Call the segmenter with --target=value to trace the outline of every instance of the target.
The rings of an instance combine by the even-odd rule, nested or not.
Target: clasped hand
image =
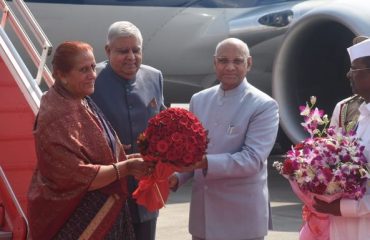
[[[127,162],[127,167],[128,175],[131,175],[138,179],[151,174],[153,173],[155,167],[155,163],[153,162],[144,161],[140,153],[135,153],[133,154],[127,155],[127,160],[124,162]]]
[[[328,203],[319,199],[315,197],[314,198],[314,202],[313,206],[316,211],[320,213],[329,214],[337,216],[341,216],[340,207],[340,198],[335,200],[330,203]]]
[[[187,166],[176,166],[176,168],[175,168],[177,172],[190,172],[195,170],[196,169],[204,169],[208,168],[208,161],[206,156],[205,154],[202,158],[202,160],[191,165]],[[178,185],[178,181],[179,181],[177,176],[175,173],[171,175],[168,180],[169,184],[169,188],[174,191],[177,189]]]

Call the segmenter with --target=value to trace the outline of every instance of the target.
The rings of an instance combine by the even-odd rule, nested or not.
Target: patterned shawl
[[[72,98],[66,91],[55,84],[43,97],[35,126],[34,133],[37,156],[37,165],[30,186],[28,196],[28,212],[32,239],[50,239],[55,235],[72,214],[88,190],[91,183],[94,179],[101,165],[108,165],[117,161],[122,161],[126,159],[125,153],[114,132],[113,133],[117,141],[116,155],[112,150],[112,141],[108,141],[111,133],[107,132],[99,117],[90,111],[81,103],[81,99]],[[120,201],[117,202],[121,207],[127,196],[126,180],[124,177],[121,182],[117,181],[99,190],[108,195],[116,193],[120,196]],[[116,213],[109,213],[114,220],[109,225],[113,224]]]

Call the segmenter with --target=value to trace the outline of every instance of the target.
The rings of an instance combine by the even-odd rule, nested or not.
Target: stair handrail
[[[36,116],[40,106],[40,101],[43,93],[37,83],[33,79],[33,77],[16,49],[7,35],[3,28],[0,28],[0,57],[4,62],[17,84],[27,101]]]
[[[4,29],[8,19],[10,24],[13,29],[35,65],[38,69],[38,71],[35,80],[40,86],[42,76],[43,77],[48,87],[53,86],[54,80],[46,64],[46,58],[50,55],[52,50],[52,46],[50,42],[29,9],[26,5],[23,0],[12,0],[23,18],[28,25],[31,31],[34,35],[42,47],[42,52],[41,57],[36,48],[14,13],[7,4],[5,0],[0,0],[0,7],[2,8],[3,14],[1,22],[1,25]]]

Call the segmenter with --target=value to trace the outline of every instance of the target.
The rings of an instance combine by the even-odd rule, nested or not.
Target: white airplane
[[[298,106],[303,104],[313,95],[317,96],[319,107],[324,109],[330,114],[337,101],[352,94],[345,76],[350,64],[346,50],[352,43],[353,37],[360,35],[370,36],[370,2],[362,0],[299,0],[295,1],[285,0],[124,0],[37,1],[29,0],[27,5],[51,42],[55,47],[65,40],[80,40],[88,42],[93,45],[97,61],[105,60],[104,48],[106,32],[112,22],[122,20],[131,21],[141,29],[144,37],[144,63],[161,69],[165,77],[164,95],[167,103],[187,103],[193,93],[216,83],[212,62],[215,45],[221,40],[228,37],[236,37],[245,41],[250,47],[254,62],[254,67],[247,77],[250,82],[276,99],[280,106],[281,130],[277,142],[285,148],[292,142],[298,142],[306,136],[301,124],[302,119],[299,115]],[[0,29],[0,188],[2,208],[6,213],[0,220],[4,223],[0,229],[0,235],[9,239],[27,239],[27,218],[21,209],[27,209],[27,189],[36,161],[36,156],[32,134],[32,126],[42,92],[23,62],[24,55],[18,40],[11,38],[12,33],[5,31],[11,21],[11,13],[7,20],[6,3],[13,5],[10,1],[0,0],[0,7],[3,11]]]
[[[248,77],[250,82],[275,98],[280,103],[281,126],[284,131],[280,131],[278,141],[282,145],[290,145],[290,141],[297,142],[305,137],[305,133],[299,122],[303,122],[299,115],[298,106],[304,104],[312,94],[318,97],[318,106],[330,114],[337,101],[352,94],[345,76],[350,64],[345,49],[351,45],[352,38],[357,35],[370,35],[370,2],[357,0],[350,1],[342,0],[310,0],[304,1],[276,0],[100,0],[68,1],[56,0],[52,1],[30,0],[27,5],[51,42],[55,46],[66,40],[80,40],[88,42],[93,46],[97,61],[103,61],[105,57],[104,48],[107,29],[113,21],[126,20],[131,21],[141,29],[144,40],[143,47],[144,63],[162,70],[165,79],[164,92],[166,103],[187,103],[193,93],[217,83],[212,64],[212,58],[216,44],[225,37],[236,37],[242,39],[249,45],[255,63]]]

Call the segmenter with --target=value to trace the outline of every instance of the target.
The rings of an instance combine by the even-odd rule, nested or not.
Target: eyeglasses
[[[230,60],[226,58],[216,58],[217,62],[218,63],[222,65],[229,65],[227,64],[232,63],[234,65],[239,66],[244,64],[245,62],[245,58],[237,58],[233,60]]]
[[[140,54],[141,52],[141,48],[139,47],[134,47],[132,48],[118,48],[112,49],[116,52],[123,55],[129,54],[132,51],[133,54]]]
[[[370,70],[370,67],[364,68],[352,69],[354,68],[350,67],[349,72],[356,72],[364,70]]]

